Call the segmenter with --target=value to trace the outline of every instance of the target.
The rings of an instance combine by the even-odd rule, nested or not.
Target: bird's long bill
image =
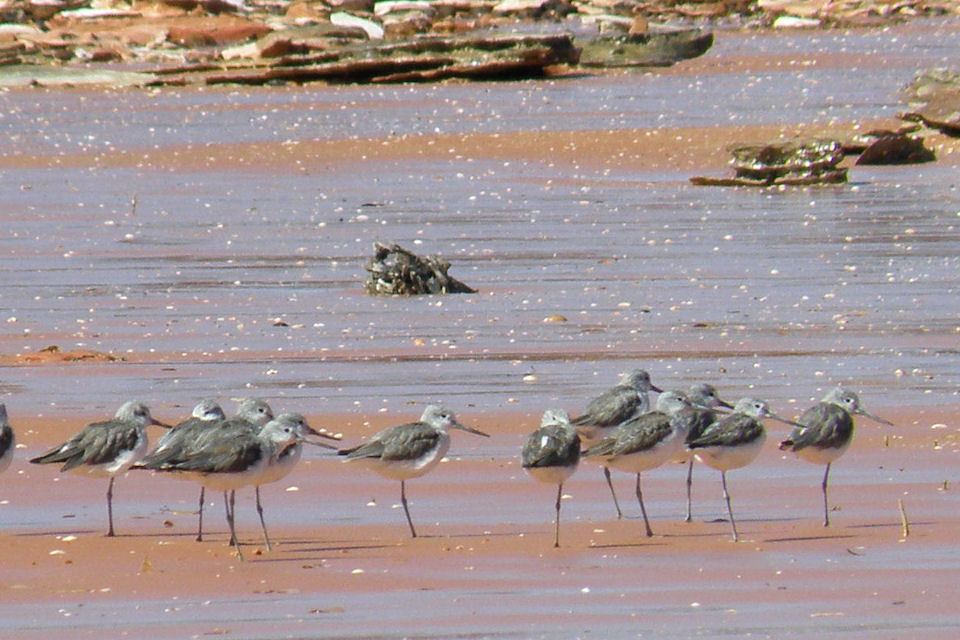
[[[342,434],[334,434],[329,432],[325,429],[320,428],[322,429],[318,431],[315,430],[312,435],[316,435],[320,437],[335,441],[342,441]]]
[[[306,439],[305,436],[323,437],[334,440],[340,440],[338,438],[326,433],[318,431],[308,425],[304,424],[300,430],[302,436],[304,436],[303,442],[316,446],[332,450],[336,450],[339,448],[325,443],[313,441]]]
[[[655,392],[658,393],[663,393],[663,390],[655,385],[651,383],[650,385],[650,389]]]
[[[485,437],[490,437],[489,434],[463,424],[455,420],[451,425],[451,426],[468,432],[477,435]]]
[[[151,416],[150,425],[158,426],[166,429],[170,429],[173,425],[159,421]]]
[[[794,421],[786,419],[778,415],[768,411],[764,417],[769,418],[794,427],[806,428],[807,426]]]
[[[718,398],[717,401],[718,402],[717,407],[718,408],[720,407],[733,410],[734,406],[727,402],[723,400]]]
[[[855,413],[862,415],[878,423],[883,424],[889,426],[895,426],[892,422],[874,415],[862,409],[858,408]]]
[[[337,451],[338,447],[328,444],[324,442],[320,442],[311,440],[306,440],[306,439],[302,441],[307,444],[311,445],[330,450]]]

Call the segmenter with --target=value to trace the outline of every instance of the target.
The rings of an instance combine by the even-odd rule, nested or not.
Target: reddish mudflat
[[[771,441],[754,466],[730,473],[730,486],[743,540],[731,542],[716,473],[699,465],[695,477],[694,522],[682,523],[683,466],[648,473],[644,489],[656,536],[645,538],[627,475],[614,475],[629,518],[616,522],[599,467],[584,463],[566,487],[560,549],[552,548],[552,492],[523,474],[516,454],[524,432],[534,426],[534,415],[466,413],[462,418],[492,433],[490,444],[454,433],[453,457],[432,474],[409,484],[410,508],[423,536],[412,540],[398,508],[398,484],[315,452],[287,480],[263,490],[275,550],[263,553],[250,491],[241,492],[238,518],[249,561],[238,562],[228,544],[219,496],[207,513],[207,540],[194,542],[195,485],[135,471],[118,481],[115,495],[118,538],[104,538],[103,483],[17,462],[5,477],[0,551],[3,579],[0,629],[19,638],[56,638],[71,628],[92,636],[172,638],[213,635],[232,637],[545,637],[662,635],[723,637],[749,633],[762,637],[869,636],[891,632],[902,637],[952,638],[958,630],[951,606],[960,564],[953,552],[959,503],[951,484],[959,440],[957,426],[930,428],[952,420],[958,406],[931,409],[880,407],[898,428],[862,424],[852,450],[836,464],[832,497],[835,525],[826,530],[819,522],[819,468],[782,455]],[[20,420],[21,439],[30,453],[38,449],[38,436],[66,435],[65,421]],[[349,417],[317,415],[314,424],[348,424]],[[910,528],[905,537],[896,501],[903,500]],[[354,432],[367,434],[386,423],[379,421]]]

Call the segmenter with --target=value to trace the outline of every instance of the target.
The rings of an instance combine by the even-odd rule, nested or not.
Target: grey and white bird
[[[209,489],[223,492],[231,541],[234,545],[239,559],[243,559],[235,525],[235,491],[246,486],[256,486],[278,480],[286,475],[300,457],[300,444],[306,435],[320,435],[308,426],[302,414],[284,413],[270,421],[256,432],[248,429],[221,430],[216,429],[206,435],[199,447],[189,452],[181,459],[157,463],[149,467],[159,471],[188,473]],[[265,541],[268,541],[266,529],[261,515]],[[274,471],[277,466],[282,467],[285,473]]]
[[[0,403],[0,474],[10,466],[15,448],[15,434],[9,422],[8,416],[5,404]]]
[[[121,406],[111,420],[89,424],[63,444],[29,461],[36,464],[62,463],[61,472],[72,471],[95,477],[109,477],[107,500],[109,528],[106,536],[114,536],[112,501],[115,476],[124,472],[145,455],[148,445],[148,438],[145,430],[147,426],[155,425],[167,428],[170,426],[153,418],[147,406],[140,401],[128,401]]]
[[[650,410],[649,394],[650,390],[660,393],[661,389],[652,384],[649,373],[641,369],[635,369],[623,375],[620,382],[589,402],[584,413],[570,420],[588,447],[606,437],[610,431],[634,417]],[[604,465],[603,472],[614,503],[618,519],[622,518],[622,514],[611,479],[609,468]]]
[[[717,420],[716,408],[721,407],[733,410],[733,406],[720,398],[716,387],[708,383],[695,383],[686,392],[686,397],[690,402],[690,406],[683,409],[672,418],[681,423],[680,428],[686,432],[688,442],[699,437],[705,429]],[[686,480],[686,507],[685,522],[692,522],[692,481],[695,456],[689,448],[685,447],[679,461],[686,461],[688,466]]]
[[[449,428],[454,428],[485,437],[490,437],[486,433],[460,423],[452,411],[439,405],[429,405],[425,409],[419,421],[392,426],[377,433],[366,442],[354,448],[340,450],[338,454],[346,457],[346,461],[364,461],[372,469],[384,477],[401,481],[401,500],[412,537],[418,537],[411,518],[405,493],[405,480],[425,475],[437,465],[450,448]]]
[[[575,471],[579,463],[581,452],[581,439],[571,424],[567,412],[561,409],[549,409],[543,413],[540,427],[528,436],[522,449],[521,458],[522,468],[538,481],[558,485],[555,509],[555,536],[554,547],[559,547],[559,530],[561,503],[563,484]]]
[[[736,404],[732,413],[710,425],[700,436],[687,443],[689,448],[695,452],[698,460],[711,467],[720,471],[724,498],[727,508],[734,542],[739,538],[726,481],[726,471],[747,466],[758,456],[766,440],[766,431],[761,421],[765,418],[775,419],[788,424],[797,424],[784,419],[771,412],[766,402],[752,398],[742,398]]]
[[[135,467],[146,468],[164,461],[179,459],[194,448],[199,439],[211,429],[218,428],[226,419],[226,415],[217,401],[213,399],[204,399],[193,408],[191,417],[179,423],[163,434],[154,450],[146,456]],[[197,541],[202,541],[203,525],[203,513],[205,501],[205,487],[201,486],[199,500]]]
[[[821,485],[823,500],[824,518],[823,527],[829,527],[828,479],[832,463],[846,452],[850,445],[854,434],[854,422],[853,415],[861,415],[881,424],[892,426],[891,422],[871,414],[861,408],[858,394],[841,386],[833,389],[820,402],[803,413],[797,422],[800,426],[796,427],[790,437],[780,443],[779,449],[793,451],[802,459],[812,463],[825,465],[825,471]]]
[[[653,536],[643,499],[641,484],[641,472],[654,469],[677,457],[684,449],[687,435],[683,428],[683,423],[674,422],[673,416],[683,409],[690,406],[685,396],[677,392],[668,391],[660,394],[657,403],[657,410],[641,414],[623,423],[603,439],[583,452],[584,457],[598,459],[607,467],[612,467],[625,472],[636,474],[636,494],[644,520],[646,536]]]

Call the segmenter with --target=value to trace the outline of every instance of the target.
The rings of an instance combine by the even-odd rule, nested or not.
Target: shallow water
[[[902,107],[895,93],[919,69],[942,64],[956,30],[924,22],[898,30],[719,36],[697,75],[676,71],[510,83],[211,91],[46,91],[38,109],[35,90],[0,94],[10,156],[70,160],[61,169],[4,168],[2,267],[8,275],[0,293],[6,321],[3,352],[30,352],[51,344],[127,355],[132,362],[74,382],[61,372],[52,398],[47,368],[14,369],[5,376],[20,406],[107,409],[131,395],[144,395],[154,404],[192,405],[197,397],[254,391],[303,408],[368,411],[439,399],[459,407],[530,409],[587,397],[639,363],[664,385],[708,378],[738,394],[752,388],[773,400],[810,399],[832,382],[853,381],[899,404],[919,393],[955,394],[956,283],[959,199],[953,165],[852,170],[848,186],[778,192],[701,188],[686,184],[691,171],[602,168],[508,157],[406,158],[343,166],[333,157],[296,170],[257,170],[257,142],[419,137],[457,133],[650,128],[857,120],[891,115]],[[362,294],[363,267],[378,239],[449,258],[453,275],[480,289],[479,295],[413,299],[373,299]],[[784,71],[734,72],[733,60],[792,60]],[[555,314],[567,322],[544,323]]]

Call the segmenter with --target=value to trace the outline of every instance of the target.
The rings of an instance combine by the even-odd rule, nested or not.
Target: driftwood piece
[[[436,256],[421,257],[393,243],[389,244],[375,243],[375,255],[366,268],[369,273],[365,286],[367,292],[371,295],[408,295],[462,293],[476,293],[476,290],[447,274],[450,264]]]

